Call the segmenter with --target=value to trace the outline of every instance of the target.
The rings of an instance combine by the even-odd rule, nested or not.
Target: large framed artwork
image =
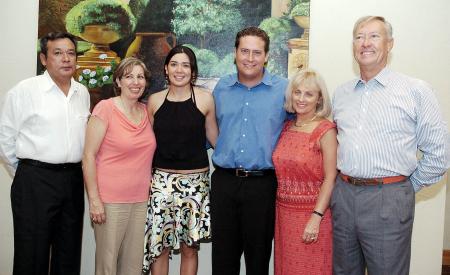
[[[309,31],[309,0],[39,0],[39,38],[51,31],[68,31],[78,38],[77,80],[84,84],[89,88],[93,105],[101,99],[113,96],[111,76],[117,63],[125,57],[134,56],[141,58],[152,73],[148,93],[163,89],[165,85],[163,70],[164,59],[169,50],[177,44],[186,44],[193,49],[198,59],[199,71],[198,85],[202,85],[212,89],[219,77],[235,71],[234,58],[234,39],[237,31],[247,26],[258,26],[266,31],[271,39],[269,60],[266,66],[273,73],[288,77],[299,69],[308,66]],[[38,73],[45,69],[38,65]]]

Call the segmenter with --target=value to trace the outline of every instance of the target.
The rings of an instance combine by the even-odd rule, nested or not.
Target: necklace
[[[294,123],[294,126],[300,128],[305,126],[309,124],[315,120],[317,116],[318,115],[314,115],[311,119],[305,122],[299,124],[298,126],[297,121],[297,119]]]

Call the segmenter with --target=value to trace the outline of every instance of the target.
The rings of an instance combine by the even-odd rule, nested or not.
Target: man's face
[[[47,56],[41,53],[40,56],[41,63],[45,66],[50,76],[54,79],[70,79],[74,75],[76,68],[76,51],[75,46],[70,39],[64,38],[58,39],[52,41],[48,41],[47,46]]]
[[[389,52],[392,48],[393,44],[393,39],[388,37],[383,23],[377,20],[373,20],[358,27],[358,28],[353,39],[353,51],[355,60],[357,61],[361,69],[380,70],[386,66]]]
[[[240,38],[239,45],[237,49],[235,49],[235,59],[238,73],[240,80],[254,80],[262,78],[263,74],[263,68],[268,59],[268,54],[264,50],[265,46],[265,42],[260,38],[256,36],[244,36]]]

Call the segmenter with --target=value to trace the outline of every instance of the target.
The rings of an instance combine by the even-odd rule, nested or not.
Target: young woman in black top
[[[144,264],[144,273],[151,269],[152,275],[168,274],[169,258],[172,250],[181,250],[181,265],[180,270],[182,275],[197,274],[199,241],[210,238],[209,188],[209,164],[206,145],[207,139],[214,148],[219,130],[216,123],[214,102],[211,92],[194,86],[198,73],[196,58],[192,50],[185,46],[180,45],[173,48],[166,57],[164,71],[169,88],[151,95],[148,102],[148,112],[156,137],[157,147],[153,161],[154,171],[151,192],[148,207]]]

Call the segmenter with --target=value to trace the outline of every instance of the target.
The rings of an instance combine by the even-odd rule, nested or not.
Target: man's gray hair
[[[353,37],[355,37],[357,31],[360,26],[372,21],[378,21],[382,22],[385,28],[386,34],[389,40],[393,38],[393,33],[392,26],[384,17],[380,16],[365,16],[360,18],[359,18],[354,25],[353,32]]]

